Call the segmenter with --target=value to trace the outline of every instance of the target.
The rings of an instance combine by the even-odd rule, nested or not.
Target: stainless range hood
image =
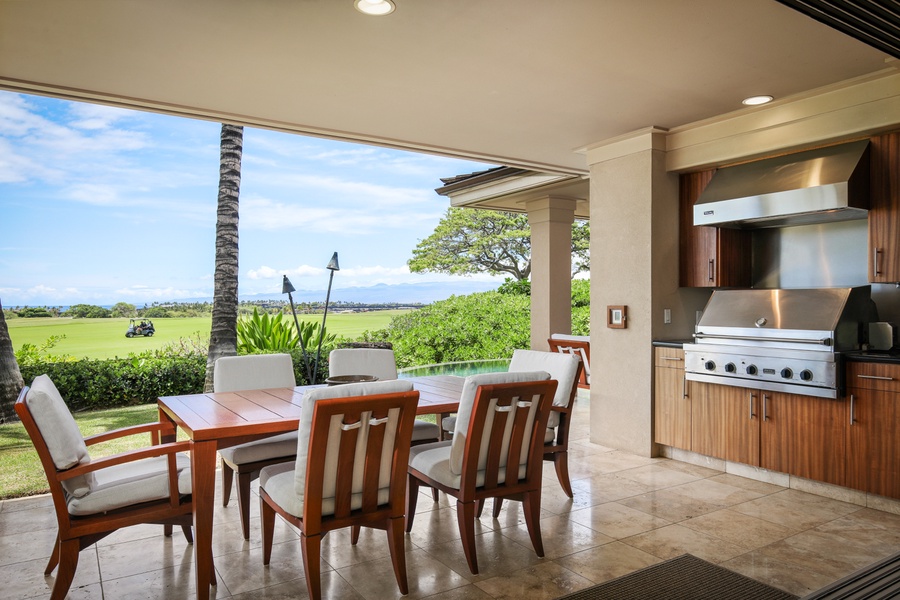
[[[743,228],[779,227],[866,218],[869,204],[869,178],[868,139],[854,142],[787,155],[720,169],[716,172],[694,206],[694,225]]]

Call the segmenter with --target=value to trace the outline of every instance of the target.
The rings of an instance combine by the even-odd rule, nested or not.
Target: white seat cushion
[[[440,429],[436,423],[420,420],[415,420],[412,435],[412,441],[416,442],[424,440],[436,439],[440,439]]]
[[[281,458],[290,459],[296,455],[297,447],[297,432],[290,432],[226,448],[219,449],[219,453],[226,461],[236,465],[248,464],[260,461]]]
[[[461,481],[461,474],[454,474],[450,468],[450,457],[452,441],[442,441],[437,443],[419,445],[411,448],[410,457],[410,467],[418,471],[437,482],[454,489],[460,489]],[[482,470],[476,475],[476,486],[484,485],[484,471]],[[505,480],[505,468],[501,468],[498,473],[499,482]],[[525,464],[519,468],[519,478],[524,478],[526,473]]]
[[[94,472],[93,483],[89,493],[80,497],[69,497],[67,504],[69,513],[73,515],[90,515],[144,502],[167,498],[169,494],[167,456],[150,458],[109,467]],[[176,466],[178,470],[178,490],[181,495],[191,494],[190,458],[186,455],[178,453],[176,457]]]

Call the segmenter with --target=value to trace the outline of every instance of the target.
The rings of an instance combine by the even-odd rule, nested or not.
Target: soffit
[[[784,97],[883,70],[887,55],[772,0],[641,0],[566,0],[541,3],[516,0],[395,0],[398,9],[388,17],[365,17],[353,9],[352,0],[44,0],[0,2],[0,88],[115,104],[283,130],[427,151],[550,172],[586,174],[586,158],[577,149],[652,125],[667,129],[735,111],[743,97],[762,93]]]

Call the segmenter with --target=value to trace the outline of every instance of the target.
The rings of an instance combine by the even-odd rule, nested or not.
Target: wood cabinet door
[[[900,132],[895,132],[870,139],[871,188],[870,192],[868,276],[869,282],[900,282]]]
[[[900,499],[900,394],[879,390],[851,388],[848,396],[852,407],[848,418],[849,438],[847,469],[847,486],[863,490],[878,495]]]
[[[759,466],[759,408],[757,391],[744,388],[692,382],[693,401],[691,450],[698,453],[735,462],[739,462],[755,466]]]
[[[692,400],[689,394],[689,382],[685,381],[683,368],[676,368],[656,367],[655,372],[654,436],[656,443],[683,449],[691,449],[691,428]]]
[[[840,485],[846,485],[847,437],[847,427],[849,420],[848,402],[842,399],[834,400],[792,394],[763,392],[763,419],[760,430],[761,462],[762,467],[813,480]]]

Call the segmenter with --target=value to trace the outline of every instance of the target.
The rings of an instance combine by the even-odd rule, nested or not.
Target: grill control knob
[[[734,363],[727,363],[724,368],[727,373],[735,373],[737,369]]]
[[[746,369],[746,373],[749,375],[757,375],[758,373],[758,368],[754,365],[750,364],[752,365],[747,366]]]
[[[800,372],[800,379],[803,381],[812,381],[813,379],[813,374],[810,370],[806,369]]]
[[[716,366],[715,362],[709,360],[705,362],[704,366],[706,370],[710,371],[714,371],[716,367]]]
[[[786,379],[791,379],[793,376],[793,371],[789,368],[785,368],[781,370],[781,376]]]

